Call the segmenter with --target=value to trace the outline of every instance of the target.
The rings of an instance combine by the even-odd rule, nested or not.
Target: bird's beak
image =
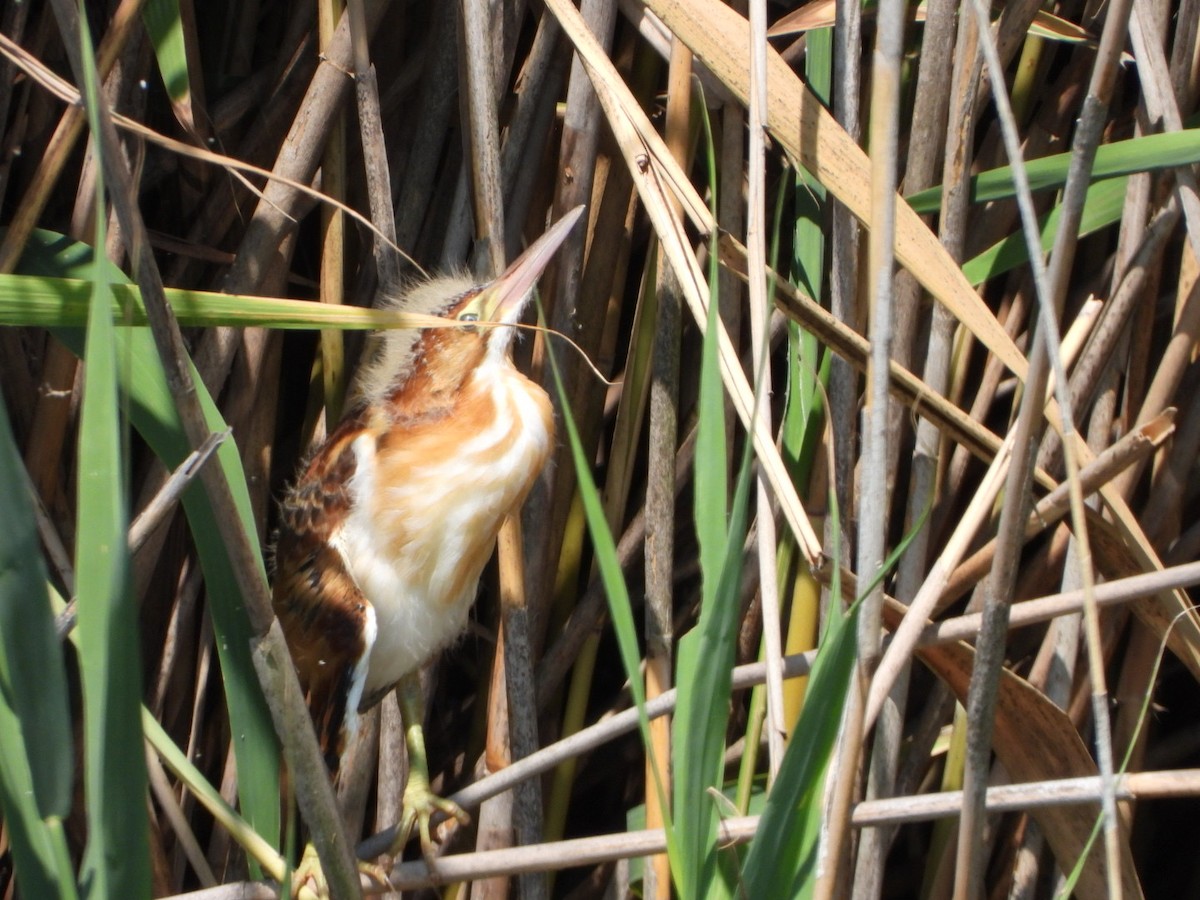
[[[483,289],[483,321],[499,324],[514,324],[519,317],[535,283],[582,213],[584,206],[580,205],[569,211],[520,255],[502,275]]]

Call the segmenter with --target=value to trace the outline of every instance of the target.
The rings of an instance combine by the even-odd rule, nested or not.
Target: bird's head
[[[435,406],[449,402],[482,363],[508,364],[508,352],[519,320],[529,300],[536,281],[577,220],[584,207],[577,207],[559,220],[496,279],[483,285],[464,275],[442,276],[420,283],[389,304],[405,312],[433,315],[459,323],[457,327],[381,331],[373,357],[360,373],[356,392],[367,405],[423,402]]]

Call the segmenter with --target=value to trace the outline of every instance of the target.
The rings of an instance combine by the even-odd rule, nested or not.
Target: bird
[[[426,861],[434,862],[429,820],[438,811],[468,823],[466,811],[431,791],[423,733],[424,707],[418,680],[420,668],[461,634],[504,519],[518,511],[551,454],[555,435],[551,404],[544,389],[514,367],[510,350],[518,321],[539,276],[578,220],[581,206],[562,217],[495,280],[481,285],[461,274],[433,278],[409,290],[388,305],[406,312],[434,315],[454,322],[452,327],[384,330],[373,337],[376,348],[357,376],[345,416],[304,464],[280,503],[272,597],[330,774],[336,779],[340,755],[356,732],[360,715],[397,689],[410,768],[392,854],[397,854],[416,829]]]

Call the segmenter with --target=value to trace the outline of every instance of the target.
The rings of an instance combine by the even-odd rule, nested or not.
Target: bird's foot
[[[329,897],[328,886],[315,846],[310,842],[306,847],[300,862],[293,872],[290,894],[292,898],[299,898],[306,887],[321,900]],[[384,867],[375,863],[360,860],[357,864],[359,872],[376,882],[382,887],[390,890],[392,887],[388,872]]]
[[[424,779],[418,773],[413,772],[405,789],[402,801],[402,816],[392,848],[392,855],[398,855],[415,830],[419,838],[422,856],[432,870],[435,866],[435,852],[434,840],[431,834],[431,818],[439,812],[465,826],[470,823],[470,815],[456,803],[435,794]]]
[[[435,813],[442,813],[464,825],[469,824],[470,816],[456,803],[435,794],[431,787],[422,724],[424,720],[424,707],[419,679],[416,673],[410,673],[401,680],[396,691],[405,728],[405,740],[409,764],[408,780],[403,794],[401,819],[390,850],[391,855],[398,856],[416,828],[419,837],[422,855],[431,870],[435,869],[434,843],[430,831],[431,819]]]

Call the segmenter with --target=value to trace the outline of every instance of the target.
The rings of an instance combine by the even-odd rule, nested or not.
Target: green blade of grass
[[[201,327],[220,325],[243,327],[261,326],[282,329],[364,329],[390,327],[408,327],[427,323],[430,317],[406,317],[403,313],[286,299],[243,296],[167,288],[166,295],[181,325]],[[36,274],[26,271],[21,274],[0,275],[0,325],[55,327],[81,327],[86,323],[90,299],[90,284],[84,279],[62,277],[57,273]],[[135,285],[115,281],[112,286],[112,312],[129,325],[146,326],[147,321],[140,293]],[[35,252],[50,251],[66,240],[46,232],[40,232],[30,239]]]
[[[716,841],[719,810],[714,795],[724,789],[723,762],[739,612],[739,596],[751,482],[752,441],[746,441],[731,509],[727,510],[727,459],[724,396],[719,367],[718,346],[717,247],[710,246],[708,279],[709,303],[701,360],[694,480],[694,521],[700,549],[702,596],[699,623],[679,641],[676,669],[678,699],[672,729],[672,750],[675,779],[673,797],[677,842],[672,867],[680,897],[714,898],[733,895],[733,882],[720,870]],[[709,120],[701,104],[702,121],[708,138],[709,184],[716,184],[715,157]]]
[[[646,707],[645,689],[641,672],[639,647],[632,607],[613,536],[606,519],[602,502],[568,402],[568,398],[553,349],[547,342],[546,352],[560,404],[563,423],[576,472],[578,488],[592,542],[596,565],[604,587],[621,660],[629,680],[632,696],[638,712],[639,730],[647,753],[653,753]],[[667,822],[665,828],[669,854],[673,868],[677,854],[672,823]],[[665,794],[662,785],[656,785],[661,807],[666,809]],[[662,771],[661,761],[656,761],[655,770]],[[539,319],[544,318],[539,308]]]
[[[746,896],[766,898],[787,898],[811,895],[814,879],[824,779],[837,735],[856,654],[856,606],[844,613],[839,602],[830,603],[829,619],[809,679],[805,702],[744,863],[742,874]],[[836,542],[839,531],[836,502],[831,492],[830,509],[832,520],[834,574],[831,595],[840,596],[839,552]]]
[[[41,549],[22,465],[9,426],[6,413],[0,408],[0,494],[8,498],[5,504],[6,522],[0,530],[0,690],[20,722],[21,742],[31,770],[33,798],[40,817],[67,816],[72,798],[73,758],[69,703],[62,650],[55,631]]]
[[[872,580],[860,588],[857,601],[844,613],[838,603],[831,603],[829,618],[809,679],[805,702],[743,867],[743,883],[746,896],[758,898],[794,898],[811,896],[814,887],[824,784],[856,658],[856,620],[860,600],[890,573],[926,522],[930,510],[928,506],[903,539],[888,555]],[[830,589],[831,597],[842,597],[837,503],[831,491],[829,501],[835,545],[832,549],[833,573]]]
[[[231,836],[270,877],[281,882],[285,878],[287,866],[277,850],[266,841],[258,830],[254,828],[237,813],[176,744],[149,711],[143,707],[142,712],[143,729],[148,743],[153,747],[165,765],[225,829]]]
[[[963,273],[974,286],[1029,262],[1027,246],[1023,233],[1017,232],[998,242],[963,265]],[[1101,181],[1088,189],[1079,229],[1079,236],[1085,236],[1116,223],[1120,218],[1125,200],[1127,177]],[[1056,208],[1040,220],[1042,248],[1048,252],[1052,247],[1060,216],[1060,209]]]
[[[731,507],[730,524],[723,560],[717,572],[704,572],[704,580],[714,585],[705,589],[699,624],[680,640],[677,666],[678,700],[673,729],[675,756],[675,817],[681,856],[680,871],[685,873],[680,896],[710,898],[733,895],[733,885],[718,875],[716,836],[720,811],[711,792],[723,790],[725,736],[728,724],[731,681],[739,622],[739,598],[752,478],[750,446],[747,441]],[[696,467],[724,465],[724,459],[703,461],[697,456]],[[722,414],[718,405],[715,416]]]
[[[696,442],[695,501],[694,516],[702,570],[711,575],[711,580],[707,581],[710,591],[715,590],[717,577],[725,556],[727,537],[727,487],[725,462],[726,450],[723,414],[723,395],[719,373],[711,359],[715,351],[708,345],[716,343],[706,338],[702,356],[699,396],[699,416]],[[709,334],[714,334],[715,304],[710,303]]]
[[[94,265],[92,304],[86,339],[87,356],[80,421],[76,560],[79,654],[84,706],[84,775],[88,836],[80,879],[87,897],[150,897],[149,823],[146,806],[147,783],[140,722],[141,674],[138,619],[132,595],[126,537],[128,519],[125,504],[126,473],[120,438],[117,341],[110,311],[112,301],[105,264]],[[105,216],[97,214],[95,246],[105,246]],[[96,189],[98,200],[103,201],[103,182],[98,175]],[[85,86],[89,98],[94,97],[95,84]]]
[[[1103,145],[1098,148],[1091,176],[1095,182],[1135,173],[1200,163],[1200,129],[1190,128],[1179,132],[1148,135]],[[1069,152],[1024,162],[1032,191],[1061,188],[1065,184],[1070,158]],[[1011,168],[1005,166],[979,174],[971,179],[971,198],[974,203],[1014,197]],[[919,213],[937,213],[940,208],[941,186],[922,191],[907,198],[910,205]]]
[[[738,592],[741,576],[750,484],[750,453],[744,453],[727,531],[726,524],[726,452],[723,399],[717,356],[716,302],[710,302],[708,325],[702,351],[695,470],[695,523],[701,546],[702,602],[699,624],[680,640],[677,665],[678,702],[673,727],[675,784],[674,801],[679,850],[680,896],[685,897],[712,897],[728,895],[731,887],[717,876],[716,836],[719,813],[708,791],[723,787],[723,754],[739,611]]]
[[[268,842],[278,849],[280,832],[279,751],[273,726],[251,659],[249,645],[251,631],[242,603],[237,581],[220,536],[222,528],[201,485],[192,483],[181,498],[204,574],[239,776],[238,790],[242,813]],[[119,358],[128,362],[120,367],[121,393],[128,398],[131,423],[167,468],[174,469],[191,451],[173,402],[157,350],[148,329],[123,327],[117,334]],[[24,271],[59,276],[71,281],[86,273],[92,263],[91,247],[45,232],[34,234],[19,267]],[[257,534],[236,442],[228,440],[218,449],[215,462],[224,468],[241,518],[252,541]],[[193,378],[209,427],[217,432],[228,428],[194,369]],[[83,358],[83,337],[76,328],[54,327],[56,337]],[[102,260],[108,279],[125,278],[119,269]]]
[[[61,824],[71,804],[74,759],[62,649],[56,637],[33,511],[5,407],[0,403],[0,495],[7,497],[5,528],[0,529],[0,809],[11,844],[18,882],[25,896],[71,898],[76,896],[74,877]]]
[[[141,690],[137,619],[131,595],[125,542],[117,427],[115,374],[95,375],[95,371],[115,363],[114,342],[101,329],[90,343],[80,453],[83,466],[79,485],[78,620],[81,678],[84,689],[84,770],[89,839],[80,877],[88,895],[94,897],[146,897],[151,893],[145,792],[147,783],[138,713]],[[108,339],[109,350],[98,347]]]
[[[177,107],[190,105],[190,86],[183,30],[180,15],[178,0],[147,0],[142,11],[143,21],[154,48],[160,74],[172,104]]]
[[[53,816],[43,820],[37,808],[34,778],[22,736],[22,722],[15,714],[6,694],[0,693],[0,813],[3,817],[12,853],[15,881],[25,896],[67,900],[78,896],[68,849],[60,818]]]
[[[1098,150],[1093,168],[1093,184],[1089,187],[1079,231],[1080,236],[1091,234],[1118,221],[1122,212],[1128,174],[1200,163],[1200,129],[1192,128],[1183,131],[1144,136],[1101,146]],[[1024,236],[1019,233],[1003,239],[963,265],[963,272],[972,285],[977,285],[1029,262]],[[1065,180],[1071,154],[1057,154],[1025,163],[1031,187],[1034,191],[1061,188]],[[1000,167],[971,178],[972,201],[981,202],[1012,198],[1014,191],[1010,167]],[[907,198],[915,210],[922,213],[937,212],[941,195],[941,186],[922,191]],[[1049,252],[1060,214],[1056,207],[1041,220],[1042,247]]]

